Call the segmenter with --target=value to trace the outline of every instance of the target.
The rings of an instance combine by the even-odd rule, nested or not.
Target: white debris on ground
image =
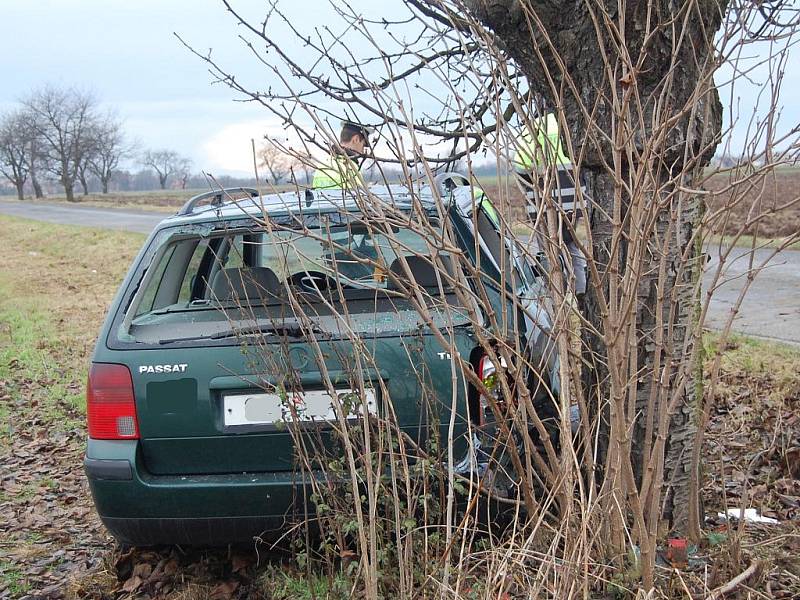
[[[742,513],[742,509],[736,508],[731,508],[726,511],[726,513],[718,513],[718,517],[722,519],[734,518],[735,519],[743,519],[748,522],[770,524],[779,524],[778,520],[773,518],[760,515],[756,508],[746,508]]]

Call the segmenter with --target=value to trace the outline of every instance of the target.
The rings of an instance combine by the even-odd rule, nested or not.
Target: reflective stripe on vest
[[[581,183],[576,186],[574,170],[571,165],[559,165],[553,178],[550,174],[540,175],[525,173],[519,173],[520,178],[525,182],[525,197],[530,201],[527,209],[529,214],[535,214],[538,210],[537,205],[543,190],[549,188],[549,196],[559,204],[562,210],[569,211],[577,209],[576,195],[579,188],[586,198],[586,186]]]

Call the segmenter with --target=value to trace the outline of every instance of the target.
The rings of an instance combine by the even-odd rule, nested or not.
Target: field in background
[[[747,190],[742,199],[728,212],[727,221],[714,228],[710,233],[715,236],[736,233],[740,230],[741,226],[755,215],[765,215],[746,229],[744,233],[757,236],[762,240],[780,238],[796,234],[800,229],[800,202],[796,202],[793,206],[781,208],[782,204],[788,203],[800,196],[800,168],[783,168],[766,177],[761,187]],[[495,177],[480,180],[487,193],[505,207],[513,222],[525,220],[524,200],[517,186],[508,181],[499,180]],[[703,196],[707,209],[711,213],[727,205],[733,175],[721,173],[710,178],[705,188],[710,193]]]
[[[78,202],[68,203],[64,195],[49,195],[40,201],[33,199],[25,200],[34,205],[38,202],[50,202],[108,208],[123,208],[129,210],[137,210],[173,213],[193,196],[210,190],[207,189],[195,189],[177,190],[171,189],[142,192],[111,192],[107,194],[93,193],[85,196],[79,194],[75,196]],[[291,186],[282,185],[277,187],[264,185],[261,193],[270,193],[291,189]],[[0,199],[16,201],[12,196],[0,197]]]
[[[144,192],[112,192],[105,194],[76,195],[78,202],[68,203],[64,195],[49,195],[40,202],[50,202],[88,206],[121,208],[170,213],[174,212],[194,195],[207,190],[159,190]],[[38,201],[34,199],[26,200],[35,205]]]

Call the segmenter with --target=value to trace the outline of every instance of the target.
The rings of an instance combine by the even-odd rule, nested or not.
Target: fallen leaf
[[[144,581],[138,576],[133,576],[125,582],[122,587],[122,591],[129,593],[136,591],[141,585]]]
[[[231,580],[219,584],[212,589],[209,596],[209,600],[226,600],[230,599],[239,586],[239,582]]]

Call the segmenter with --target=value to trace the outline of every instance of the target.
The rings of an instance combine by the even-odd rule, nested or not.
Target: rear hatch
[[[290,243],[276,234],[271,242],[262,229],[238,228],[233,224],[191,226],[157,233],[132,270],[105,327],[105,344],[98,345],[95,361],[127,364],[132,374],[143,462],[148,472],[157,475],[190,475],[286,471],[298,468],[290,421],[296,417],[316,423],[304,435],[325,447],[332,447],[330,385],[339,398],[358,405],[363,382],[369,410],[382,416],[395,415],[399,425],[420,442],[436,428],[445,435],[455,397],[458,431],[466,429],[464,381],[456,376],[459,388],[454,395],[451,351],[440,344],[410,302],[389,287],[397,258],[380,235],[348,222],[328,222],[318,213],[313,223],[325,225],[329,240],[309,239],[292,230]],[[469,355],[475,343],[463,311],[452,292],[444,295],[448,309],[438,297],[427,310],[464,357]],[[391,234],[402,241],[402,248],[430,254],[419,235],[396,228]],[[345,278],[346,299],[335,293],[312,293],[314,286],[326,284],[326,277]],[[303,300],[306,319],[297,319],[297,306],[287,296]],[[365,267],[365,257],[383,262]]]

